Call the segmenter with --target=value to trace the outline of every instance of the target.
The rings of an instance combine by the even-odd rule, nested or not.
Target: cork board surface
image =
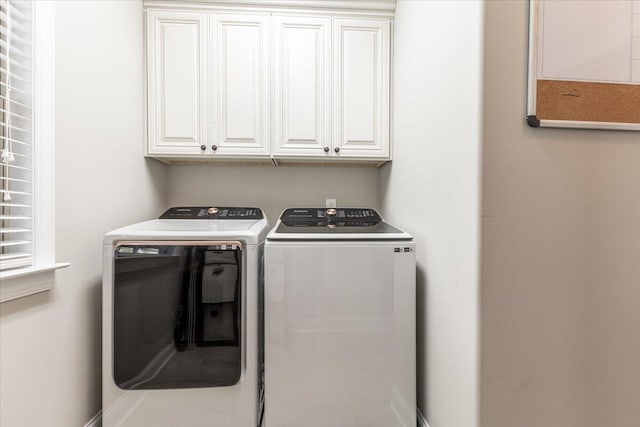
[[[536,115],[539,120],[559,120],[640,124],[640,85],[633,84],[601,83],[537,79]]]

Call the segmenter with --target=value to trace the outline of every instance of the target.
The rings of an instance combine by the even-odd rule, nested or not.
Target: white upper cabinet
[[[325,18],[282,16],[273,16],[274,40],[273,44],[274,74],[273,78],[274,90],[274,141],[273,148],[274,155],[289,156],[310,156],[331,157],[331,19]]]
[[[148,76],[147,103],[148,127],[148,154],[169,154],[192,155],[200,154],[207,141],[207,14],[169,11],[149,11],[147,20],[148,59],[147,66]]]
[[[333,23],[333,34],[334,92],[333,107],[334,151],[341,157],[389,157],[389,59],[390,41],[388,20],[335,19]]]
[[[284,6],[269,8],[222,6],[206,2],[173,3],[169,8],[162,2],[145,0],[146,10],[147,82],[147,155],[165,160],[261,160],[364,161],[380,163],[390,159],[390,40],[391,14],[385,11],[360,16],[352,10],[310,11],[305,3],[295,1],[297,9]],[[394,2],[384,2],[384,8],[393,6]]]
[[[214,155],[247,155],[268,156],[270,152],[269,139],[270,126],[269,107],[269,15],[211,14],[210,44],[211,48],[210,97],[213,104],[211,126],[211,150]]]

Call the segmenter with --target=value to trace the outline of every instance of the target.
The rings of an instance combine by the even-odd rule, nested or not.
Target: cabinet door
[[[282,155],[331,157],[331,147],[331,82],[330,51],[331,47],[330,18],[296,17],[275,16],[273,20],[274,30],[274,41],[273,45],[274,61],[274,153]]]
[[[269,155],[269,16],[262,15],[211,14],[211,76],[213,89],[211,95],[214,112],[211,126],[214,137],[211,144],[216,146],[215,155]]]
[[[341,157],[389,157],[389,20],[334,19],[334,100],[334,147],[340,151],[336,154]]]
[[[207,37],[207,13],[190,13],[171,11],[151,11],[147,13],[147,32],[148,124],[148,154],[177,154],[186,155],[203,153],[200,147],[207,143]]]

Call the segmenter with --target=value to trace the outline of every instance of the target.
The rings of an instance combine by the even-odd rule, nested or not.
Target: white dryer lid
[[[158,219],[146,221],[127,226],[108,232],[104,238],[104,244],[112,244],[117,241],[154,240],[238,240],[248,244],[257,244],[265,240],[269,225],[263,212],[260,219],[228,219],[216,218],[194,219]]]

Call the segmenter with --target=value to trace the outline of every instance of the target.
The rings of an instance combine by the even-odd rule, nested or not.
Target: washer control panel
[[[336,226],[371,226],[379,223],[383,220],[378,213],[373,209],[367,208],[291,208],[285,210],[281,216],[281,222],[288,226],[308,226],[324,227],[333,225]]]
[[[162,214],[158,219],[241,219],[247,220],[263,219],[263,214],[261,209],[252,207],[172,207]]]

